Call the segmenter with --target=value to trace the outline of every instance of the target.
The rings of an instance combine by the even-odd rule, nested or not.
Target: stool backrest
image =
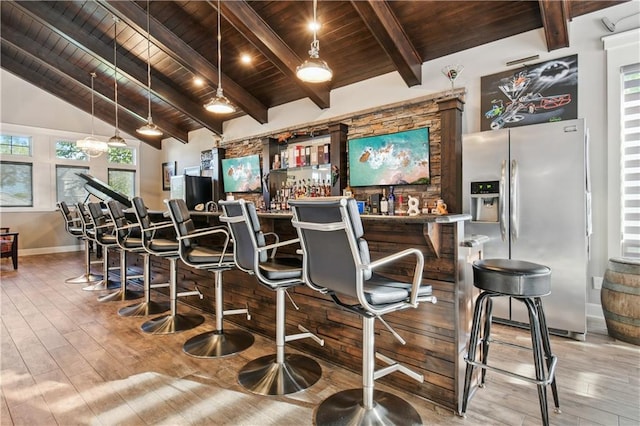
[[[370,264],[370,255],[367,241],[363,237],[364,231],[355,199],[343,197],[328,197],[291,200],[289,201],[293,214],[292,224],[297,230],[303,252],[303,273],[306,283],[316,290],[323,289],[358,298],[357,281],[361,283],[371,278],[371,271],[361,266]]]
[[[261,230],[260,222],[254,204],[243,200],[236,200],[232,201],[220,201],[223,211],[220,221],[226,222],[234,242],[234,259],[237,267],[246,272],[255,272],[256,262],[256,256],[259,256],[258,261],[263,262],[267,260],[268,255],[266,251],[258,253],[258,248],[266,245],[264,234]]]
[[[147,238],[152,238],[152,232],[147,230],[152,226],[152,222],[149,216],[148,211],[141,197],[133,197],[132,202],[135,212],[137,218],[142,230]]]
[[[114,200],[107,201],[107,206],[112,220],[114,224],[116,232],[116,237],[120,243],[124,242],[129,235],[130,231],[128,227],[129,223],[122,208],[120,203]]]
[[[176,232],[179,237],[185,237],[194,232],[196,228],[194,223],[190,215],[186,202],[182,199],[173,199],[166,201],[169,211],[170,216],[174,225]],[[180,247],[183,252],[193,247],[194,243],[191,238],[184,238],[179,240]]]
[[[63,219],[65,223],[65,228],[68,232],[71,225],[72,227],[74,217],[73,216],[66,202],[61,200],[58,204],[58,205],[63,216]]]
[[[76,205],[76,210],[81,221],[84,235],[89,238],[93,239],[93,233],[88,231],[93,230],[93,223],[91,217],[85,204],[79,201]]]
[[[88,206],[89,213],[92,221],[95,233],[95,237],[98,242],[102,242],[105,235],[111,234],[111,228],[105,226],[108,222],[107,218],[103,211],[100,203],[89,203]]]

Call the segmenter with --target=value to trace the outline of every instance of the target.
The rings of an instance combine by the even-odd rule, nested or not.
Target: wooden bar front
[[[417,308],[386,315],[384,319],[407,341],[404,346],[380,323],[376,322],[376,350],[424,374],[424,383],[418,383],[400,373],[395,373],[380,379],[385,383],[411,392],[458,412],[464,371],[462,358],[465,347],[473,297],[472,286],[464,281],[468,249],[459,246],[463,237],[465,215],[401,217],[369,216],[362,217],[372,259],[410,247],[419,248],[425,256],[424,283],[431,284],[438,304],[424,303]],[[362,323],[361,318],[340,308],[327,296],[314,291],[303,285],[290,290],[290,294],[300,308],[297,312],[289,302],[286,308],[286,331],[295,334],[299,323],[325,340],[324,348],[307,338],[287,345],[314,356],[361,373]],[[240,315],[228,316],[225,320],[270,338],[275,339],[275,293],[260,285],[254,277],[238,270],[231,270],[223,273],[224,305],[226,310],[248,305],[252,319]],[[189,289],[189,282],[196,282],[205,297],[202,301],[196,297],[180,298],[181,302],[212,313],[214,304],[213,274],[188,267],[178,262],[179,280]],[[291,216],[286,214],[260,214],[263,230],[274,231],[280,235],[281,241],[297,237],[291,223]],[[412,265],[399,265],[379,272],[391,276],[408,276],[413,273]],[[216,214],[205,214],[195,218],[205,225],[213,225],[218,223]],[[168,269],[168,264],[161,259],[154,258],[154,268]]]

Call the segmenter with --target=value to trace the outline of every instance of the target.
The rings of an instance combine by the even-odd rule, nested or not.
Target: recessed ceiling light
[[[241,62],[245,64],[248,64],[252,62],[252,59],[250,55],[246,54],[242,54],[241,57]]]
[[[200,86],[199,87],[204,85],[204,80],[200,77],[195,77],[193,78],[193,82],[196,86]]]

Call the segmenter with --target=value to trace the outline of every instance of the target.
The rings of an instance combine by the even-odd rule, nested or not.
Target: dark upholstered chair
[[[137,299],[142,297],[141,293],[137,291],[133,291],[127,288],[127,282],[129,277],[127,275],[126,249],[122,249],[118,244],[117,229],[122,227],[126,222],[123,213],[121,217],[116,217],[115,220],[109,220],[105,214],[100,203],[89,203],[88,208],[94,225],[95,237],[97,242],[103,247],[105,260],[107,257],[108,249],[116,249],[120,255],[120,288],[114,292],[98,297],[99,302],[121,301]]]
[[[79,276],[65,280],[66,283],[75,284],[88,284],[102,280],[102,276],[91,273],[90,240],[85,236],[82,219],[79,213],[73,214],[65,201],[62,201],[57,204],[62,215],[66,231],[72,236],[82,240],[84,243],[85,265],[85,272]]]
[[[140,230],[139,222],[131,223],[126,217],[121,203],[111,199],[107,204],[110,216],[115,228],[116,241],[120,249],[120,274],[128,279],[143,278],[144,298],[142,302],[122,308],[118,312],[120,316],[145,316],[151,314],[158,314],[169,310],[169,304],[165,302],[161,303],[154,302],[150,300],[151,280],[151,265],[148,252],[144,248]],[[143,259],[143,274],[136,276],[128,275],[127,264],[127,253],[135,253],[140,255]]]
[[[18,270],[18,242],[19,232],[10,232],[10,227],[2,227],[0,230],[0,258],[11,258],[12,260],[14,270]]]
[[[102,251],[102,279],[96,282],[92,282],[87,286],[82,289],[86,291],[99,291],[112,290],[120,288],[120,283],[109,279],[109,270],[116,268],[109,267],[108,258],[108,250],[98,241],[94,223],[87,204],[80,202],[76,204],[76,211],[83,224],[83,233],[90,244],[95,243],[98,249]],[[114,238],[113,243],[112,247],[116,246]],[[105,226],[107,225],[105,219]]]
[[[422,253],[417,249],[407,249],[377,260],[371,260],[367,242],[363,237],[364,231],[355,199],[342,197],[295,199],[289,202],[293,212],[292,224],[297,229],[303,254],[303,276],[306,283],[315,290],[328,294],[337,305],[362,317],[363,325],[363,355],[362,364],[363,388],[343,391],[329,397],[317,408],[315,421],[317,425],[336,424],[403,424],[421,424],[420,416],[411,405],[395,395],[375,389],[375,380],[395,371],[399,371],[418,381],[423,382],[423,376],[385,356],[375,352],[375,320],[379,319],[386,328],[404,345],[404,340],[382,319],[382,315],[416,307],[422,302],[436,302],[430,286],[421,284],[424,262]],[[380,267],[400,262],[406,265],[413,258],[415,262],[412,282],[404,282],[382,276],[374,271]],[[375,358],[389,365],[375,371]]]
[[[181,199],[172,199],[167,202],[170,216],[174,225],[179,243],[179,252],[182,262],[191,267],[208,271],[214,273],[215,308],[216,329],[193,337],[187,341],[183,347],[184,352],[190,355],[201,358],[211,358],[227,356],[245,350],[253,344],[254,340],[253,335],[243,330],[224,330],[223,325],[224,315],[243,314],[250,318],[247,308],[228,310],[224,310],[223,289],[223,272],[235,267],[233,256],[229,245],[230,241],[226,227],[215,227],[203,229],[196,229],[192,220],[185,201]],[[206,247],[201,241],[206,236],[210,240]]]
[[[205,318],[201,315],[190,313],[182,314],[177,312],[177,302],[179,297],[196,295],[202,298],[202,295],[197,288],[193,291],[178,292],[178,275],[177,262],[180,257],[179,250],[179,244],[176,238],[175,227],[171,221],[156,223],[152,222],[142,198],[135,196],[132,200],[135,213],[141,227],[143,246],[150,254],[168,259],[170,268],[169,291],[170,313],[152,319],[141,325],[143,332],[153,334],[171,334],[191,329],[203,323]],[[171,231],[169,236],[162,236],[167,231]]]
[[[285,342],[305,338],[311,338],[321,345],[325,343],[302,326],[297,326],[302,333],[286,336],[285,331],[285,298],[287,289],[304,284],[301,278],[301,263],[299,258],[275,256],[275,249],[287,245],[297,244],[297,240],[278,242],[267,245],[256,212],[254,204],[240,200],[236,201],[219,201],[224,213],[219,219],[228,225],[234,242],[234,259],[238,268],[256,277],[259,283],[276,293],[276,354],[264,356],[250,362],[242,368],[239,374],[239,381],[244,387],[253,392],[264,395],[285,395],[305,389],[314,384],[321,376],[321,367],[314,359],[298,354],[285,354]]]
[[[541,298],[551,293],[551,269],[546,266],[515,259],[483,259],[473,262],[474,286],[482,291],[476,300],[466,361],[466,369],[461,414],[465,415],[470,398],[473,394],[471,385],[475,367],[481,369],[480,386],[485,386],[485,376],[487,370],[507,375],[537,385],[542,421],[543,425],[549,425],[549,417],[546,388],[551,385],[556,413],[560,413],[558,394],[555,377],[557,358],[551,351],[550,340]],[[491,337],[492,300],[497,297],[508,297],[521,302],[526,306],[528,312],[531,340],[531,348],[508,342],[511,346],[532,350],[535,373],[535,378],[505,370],[488,364],[488,355],[491,342],[499,342]]]

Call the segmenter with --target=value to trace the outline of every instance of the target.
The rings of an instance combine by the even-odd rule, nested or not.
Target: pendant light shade
[[[230,101],[224,96],[221,79],[221,17],[220,0],[218,0],[217,32],[218,56],[217,54],[218,64],[218,86],[216,92],[216,96],[208,101],[204,106],[207,111],[219,114],[229,114],[234,112],[237,110]]]
[[[319,41],[317,38],[317,0],[313,0],[313,5],[313,25],[313,39],[309,53],[310,58],[305,61],[304,63],[297,67],[296,72],[297,77],[303,81],[311,83],[320,83],[329,81],[332,79],[333,73],[331,69],[324,60],[320,59],[319,54]]]
[[[147,65],[148,87],[148,113],[147,124],[135,130],[137,133],[148,136],[162,136],[162,132],[153,122],[151,112],[151,78],[150,55],[150,7],[149,0],[147,0]]]
[[[90,73],[91,79],[91,134],[92,135],[76,141],[76,147],[82,150],[87,155],[92,158],[95,158],[108,151],[109,147],[107,143],[99,140],[94,137],[94,80],[96,76],[95,72]]]
[[[119,133],[118,118],[118,88],[117,81],[118,83],[117,66],[117,24],[119,20],[114,14],[113,18],[114,22],[114,91],[115,113],[115,134],[106,142],[111,147],[126,147],[127,145],[126,141],[121,137]]]

